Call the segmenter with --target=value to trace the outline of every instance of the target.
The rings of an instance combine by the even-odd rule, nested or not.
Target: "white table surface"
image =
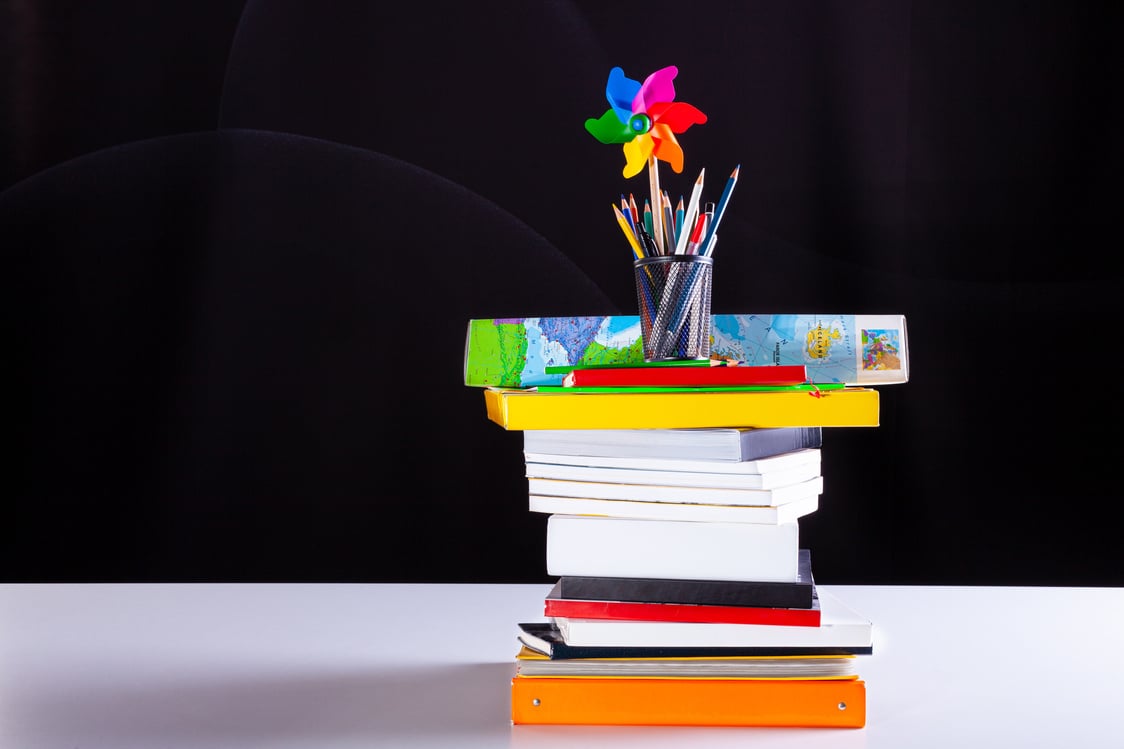
[[[662,747],[891,747],[895,749],[989,747],[1124,747],[1124,588],[1051,588],[823,586],[874,621],[876,651],[858,664],[869,695],[865,729],[511,726],[509,693],[518,621],[540,620],[547,585],[244,584],[0,585],[0,746],[4,749],[185,749],[417,747],[485,748]]]

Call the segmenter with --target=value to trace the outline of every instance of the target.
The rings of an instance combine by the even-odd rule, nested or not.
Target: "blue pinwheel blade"
[[[641,88],[641,83],[626,77],[622,68],[614,67],[609,74],[606,90],[606,95],[609,103],[621,123],[627,123],[633,114],[633,103]]]

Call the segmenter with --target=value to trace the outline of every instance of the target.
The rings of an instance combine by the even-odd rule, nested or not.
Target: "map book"
[[[819,497],[814,496],[787,502],[777,506],[718,505],[694,503],[653,502],[535,495],[529,495],[529,509],[533,512],[548,514],[586,515],[625,518],[711,522],[751,523],[774,525],[794,522],[818,509]]]
[[[793,582],[798,578],[798,522],[768,524],[663,520],[552,514],[547,519],[546,552],[546,572],[552,576],[589,576]]]
[[[751,391],[581,392],[540,392],[535,389],[483,388],[487,418],[508,430],[563,429],[664,429],[710,427],[874,427],[879,425],[879,392],[873,388],[851,387],[819,393],[796,391],[755,392]]]
[[[577,618],[606,619],[638,619],[656,621],[669,621],[802,626],[820,626],[821,612],[818,597],[813,597],[812,608],[789,608],[684,604],[660,602],[645,602],[565,598],[561,596],[561,583],[559,580],[544,599],[544,615]]]
[[[857,676],[857,656],[851,655],[788,657],[765,656],[730,658],[551,659],[523,645],[516,656],[515,675],[530,677],[588,677],[607,676],[612,677],[689,678],[744,678],[767,679],[789,678],[812,679],[851,679]]]
[[[531,461],[525,461],[525,477],[531,478],[630,485],[653,485],[687,487],[701,487],[735,489],[773,489],[802,483],[820,476],[820,463],[812,462],[787,468],[778,468],[759,473],[706,472],[683,470],[673,470],[665,465],[663,469],[654,470]]]
[[[823,647],[864,648],[872,645],[873,629],[872,622],[845,604],[836,595],[820,589],[821,624],[817,627],[758,624],[714,623],[638,620],[619,620],[559,617],[552,618],[564,641],[571,645],[609,647],[702,647],[718,645],[732,647]]]
[[[661,578],[610,577],[604,576],[560,576],[555,588],[559,597],[569,599],[661,603],[675,603],[693,605],[738,606],[784,608],[812,608],[815,604],[815,586],[812,570],[810,549],[800,549],[798,556],[798,574],[795,582],[751,581],[736,582],[704,579],[680,580]]]
[[[801,449],[822,448],[822,429],[817,427],[764,428],[731,427],[726,428],[656,429],[540,429],[523,431],[524,453],[610,458],[637,458],[647,462],[630,467],[646,468],[666,460],[684,460],[741,464],[749,472],[760,472],[764,466],[752,465],[753,461],[782,455]],[[611,463],[589,461],[590,465],[614,465]],[[686,467],[685,470],[705,470],[697,467]],[[721,466],[715,466],[713,470],[722,470]]]
[[[562,677],[531,678],[517,675],[511,679],[511,720],[512,724],[596,725],[814,727],[860,728],[866,723],[866,701],[865,682],[859,679],[805,679],[605,678]]]
[[[645,456],[626,457],[574,455],[524,451],[525,464],[544,464],[605,469],[623,469],[628,472],[707,473],[725,476],[750,475],[762,475],[811,466],[815,467],[818,474],[821,463],[821,448],[805,448],[757,459],[732,461],[728,460],[700,460],[669,458],[652,458]],[[529,435],[537,434],[536,430],[523,433]],[[643,435],[638,435],[637,440],[643,439]]]
[[[568,387],[713,387],[744,385],[766,385],[781,386],[801,384],[807,382],[807,368],[802,365],[735,365],[693,366],[647,366],[575,368],[563,376],[562,385]]]
[[[793,501],[819,496],[823,492],[824,478],[818,475],[804,481],[779,487],[763,489],[722,487],[687,486],[667,484],[637,484],[546,479],[531,477],[527,479],[530,494],[550,496],[691,504],[751,506],[777,506]]]
[[[899,315],[793,314],[718,314],[711,317],[711,358],[751,365],[805,366],[810,382],[867,385],[902,383],[908,381],[908,346],[905,316]],[[564,372],[546,372],[548,368],[642,365],[644,361],[639,315],[625,316],[533,317],[468,320],[463,376],[466,385],[522,388],[563,384]]]
[[[518,625],[518,639],[520,643],[553,659],[592,658],[717,657],[762,656],[851,655],[869,655],[873,653],[873,644],[865,646],[775,646],[761,645],[738,647],[711,643],[698,647],[648,647],[629,644],[618,646],[584,646],[565,642],[558,627],[553,622],[525,622]]]

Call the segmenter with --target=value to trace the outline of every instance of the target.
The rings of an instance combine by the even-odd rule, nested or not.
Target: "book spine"
[[[795,582],[799,574],[798,523],[766,524],[681,521],[562,515],[548,517],[546,547],[547,574],[554,576],[644,577],[649,578]]]
[[[680,387],[730,386],[739,385],[784,386],[803,384],[807,379],[807,368],[802,365],[761,365],[755,366],[677,367],[609,367],[573,370],[563,378],[563,387],[619,387],[623,386]]]
[[[688,459],[733,462],[749,461],[772,457],[800,449],[822,447],[822,431],[818,426],[797,428],[702,430],[677,432],[674,439],[656,442],[650,432],[641,435],[627,430],[533,430],[524,433],[524,451],[578,456],[646,458],[651,460],[670,459]]]
[[[674,622],[753,624],[818,627],[821,621],[820,609],[761,608],[757,607],[716,606],[586,600],[574,600],[558,598],[545,598],[544,603],[544,616],[555,617],[626,620],[640,620]]]
[[[820,395],[804,392],[726,392],[718,391],[691,393],[540,393],[532,390],[484,388],[488,418],[508,430],[563,429],[658,429],[736,427],[873,427],[879,424],[879,392],[869,388],[845,388]]]
[[[512,678],[511,715],[513,724],[739,726],[814,727],[864,727],[866,720],[865,683],[861,680],[684,679],[516,677]]]
[[[805,366],[810,382],[857,385],[905,383],[908,379],[908,342],[904,315],[786,314],[724,314],[711,317],[711,358],[739,361],[750,366]],[[480,319],[469,320],[466,337],[464,379],[467,386],[527,387],[543,385],[561,385],[565,374],[545,371],[549,364],[566,364],[574,366],[637,365],[644,364],[639,316],[539,317]],[[564,361],[559,361],[558,352],[564,352]]]

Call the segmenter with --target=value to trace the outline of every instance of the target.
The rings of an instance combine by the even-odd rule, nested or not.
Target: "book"
[[[787,608],[740,606],[728,606],[610,600],[576,599],[562,597],[560,580],[554,586],[544,600],[544,615],[550,617],[605,619],[638,619],[656,621],[673,621],[784,625],[795,626],[820,626],[821,612],[818,597],[813,597],[812,608]]]
[[[873,644],[865,646],[770,646],[766,645],[736,646],[709,644],[698,647],[650,647],[630,645],[612,646],[586,646],[567,643],[556,625],[550,622],[525,622],[518,625],[518,642],[553,659],[590,658],[718,657],[761,656],[854,655],[869,655],[873,653]]]
[[[908,344],[905,316],[901,315],[784,314],[724,314],[711,316],[711,358],[733,360],[749,365],[805,365],[810,382],[858,385],[905,383],[908,379]],[[563,373],[547,373],[547,367],[644,364],[640,319],[638,315],[618,316],[539,317],[475,319],[467,321],[463,378],[466,386],[521,387],[562,384]]]
[[[865,682],[858,678],[825,680],[801,679],[584,678],[564,677],[533,678],[514,676],[511,683],[511,720],[513,724],[730,726],[821,727],[862,728],[866,721]]]
[[[525,474],[527,478],[617,484],[740,489],[771,489],[795,485],[820,477],[820,466],[818,461],[783,469],[772,469],[762,473],[731,473],[639,469],[529,461],[525,461]]]
[[[778,456],[802,449],[822,448],[822,428],[816,427],[761,428],[735,427],[731,428],[651,429],[590,429],[528,430],[523,433],[525,453],[613,458],[636,458],[646,461],[642,468],[668,460],[685,460],[713,462],[745,463]],[[749,472],[758,472],[756,466],[751,466]]]
[[[546,554],[547,574],[555,576],[567,575],[747,581],[795,581],[798,576],[798,523],[767,524],[665,520],[552,514],[547,519]]]
[[[692,504],[762,506],[777,506],[790,502],[820,495],[823,490],[823,476],[817,476],[799,483],[765,489],[737,488],[725,488],[655,484],[634,484],[546,479],[531,477],[527,479],[530,494],[534,495]]]
[[[816,647],[864,648],[872,645],[873,628],[871,621],[843,603],[839,598],[826,591],[818,591],[821,607],[821,624],[817,627],[783,625],[637,620],[619,620],[559,617],[551,618],[564,640],[569,645],[609,647],[669,647],[696,648],[717,645],[732,647],[766,646],[799,648]]]
[[[529,498],[529,510],[536,513],[599,516],[609,517],[704,522],[756,523],[773,525],[794,522],[818,509],[819,496],[789,501],[777,506],[716,505],[692,503],[651,502],[628,500],[611,500],[575,497],[544,496],[531,494]]]
[[[556,584],[557,596],[568,599],[726,606],[738,606],[784,608],[812,608],[816,601],[814,577],[812,573],[810,549],[800,549],[798,556],[798,575],[795,582],[752,581],[727,581],[700,579],[679,580],[660,578],[612,577],[604,576],[561,576]]]
[[[857,655],[806,656],[747,656],[731,658],[707,658],[551,659],[523,645],[516,656],[515,675],[525,677],[587,677],[606,676],[615,677],[688,678],[745,678],[768,679],[788,678],[811,679],[852,679],[857,675]]]
[[[721,474],[727,476],[747,474],[766,474],[814,465],[818,473],[821,463],[821,448],[802,448],[779,454],[751,460],[722,460],[659,458],[650,458],[646,456],[590,456],[524,451],[525,463],[600,468],[618,468],[636,471],[703,473]],[[528,431],[525,435],[537,434],[537,431]],[[643,433],[636,438],[643,439]],[[642,433],[649,430],[636,430]]]
[[[709,427],[874,427],[879,425],[879,392],[872,388],[851,387],[820,393],[789,391],[754,392],[748,391],[698,391],[577,393],[488,387],[483,389],[487,418],[508,430],[561,429],[663,429]]]
[[[770,365],[744,366],[729,365],[725,366],[638,366],[575,368],[563,376],[562,385],[566,387],[701,387],[747,385],[767,385],[780,386],[801,384],[807,382],[807,368],[802,365]]]

